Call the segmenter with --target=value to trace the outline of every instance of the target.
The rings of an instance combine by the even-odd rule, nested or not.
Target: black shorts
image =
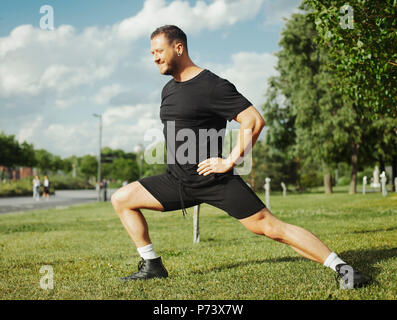
[[[231,175],[226,178],[216,182],[208,186],[198,187],[189,187],[184,184],[182,194],[184,207],[188,208],[202,203],[206,203],[225,211],[231,216],[237,219],[242,219],[250,216],[265,208],[265,204],[261,200],[255,193],[243,180],[239,175]],[[163,206],[165,211],[172,211],[182,209],[182,205],[179,190],[179,186],[178,180],[166,171],[165,173],[144,178],[138,180],[144,188],[154,196]]]

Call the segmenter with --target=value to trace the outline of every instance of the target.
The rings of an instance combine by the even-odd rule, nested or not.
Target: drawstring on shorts
[[[179,186],[178,190],[179,192],[180,199],[182,210],[183,216],[185,219],[185,217],[187,213],[184,203],[183,198],[183,191],[184,193],[183,185],[182,181],[179,180],[178,182]]]
[[[183,195],[184,191],[183,187],[184,187],[183,181],[177,176],[173,174],[172,173],[168,168],[167,170],[168,174],[169,174],[174,178],[177,180],[178,186],[178,191],[180,199],[181,206],[184,219],[187,214],[187,209],[186,211],[185,205],[183,199]]]

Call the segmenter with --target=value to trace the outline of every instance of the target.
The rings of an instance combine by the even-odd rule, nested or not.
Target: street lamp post
[[[98,117],[99,119],[99,144],[98,163],[98,176],[97,180],[98,194],[97,201],[100,202],[101,200],[101,189],[100,185],[101,179],[101,154],[102,136],[102,115],[100,114],[93,114],[94,117]]]

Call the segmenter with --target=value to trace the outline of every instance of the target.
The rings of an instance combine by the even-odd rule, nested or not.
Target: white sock
[[[154,248],[153,244],[150,244],[143,247],[137,248],[138,252],[142,258],[146,260],[149,259],[153,259],[158,258],[158,256],[154,250]]]
[[[336,271],[336,266],[339,264],[343,264],[347,263],[345,262],[341,259],[340,259],[336,253],[332,252],[327,258],[324,263],[324,266],[328,267],[335,271]]]

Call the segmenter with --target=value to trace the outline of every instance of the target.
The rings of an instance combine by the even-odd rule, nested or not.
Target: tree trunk
[[[397,156],[395,157],[393,157],[392,160],[392,191],[394,191],[394,193],[397,189],[397,187],[394,182],[395,182],[395,178],[397,177]]]
[[[351,173],[351,178],[350,183],[349,194],[355,194],[357,191],[357,183],[358,163],[358,158],[360,146],[360,144],[355,144],[354,142],[352,146],[351,165],[352,170]]]
[[[300,175],[301,177],[300,170],[300,159],[298,158],[296,158],[296,167],[297,179],[296,184],[297,182],[298,191],[301,192],[303,191],[302,184],[301,185],[301,180]]]
[[[325,163],[323,160],[322,164],[323,170],[323,174],[324,190],[326,194],[332,194],[332,175],[331,171]]]
[[[381,174],[384,170],[385,172],[385,162],[382,157],[381,159],[380,157],[379,162],[380,165],[379,168]]]

